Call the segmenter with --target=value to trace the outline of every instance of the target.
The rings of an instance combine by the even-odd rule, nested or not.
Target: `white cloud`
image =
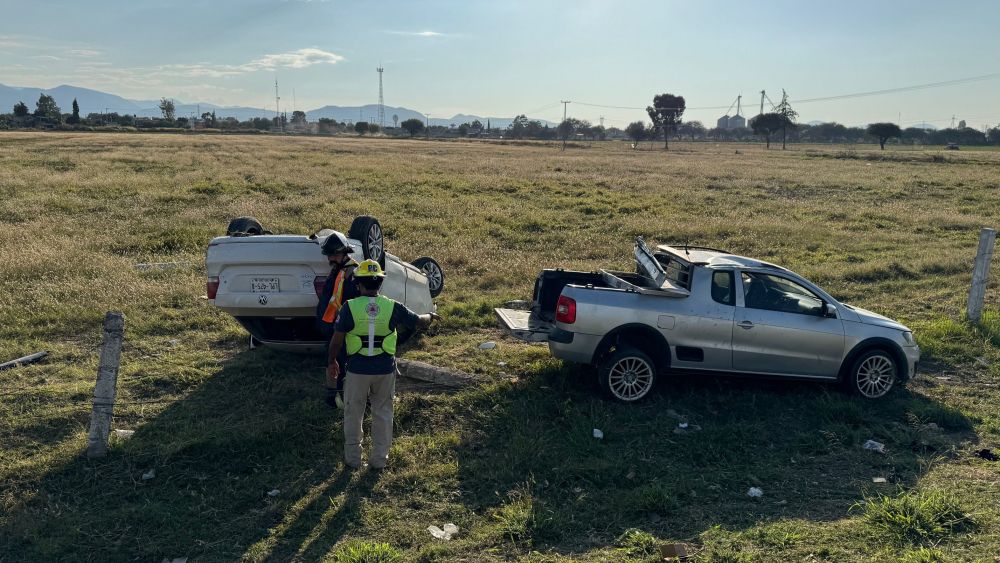
[[[444,33],[427,30],[423,31],[386,31],[386,33],[397,35],[402,35],[420,37],[442,37],[446,35]]]
[[[287,68],[300,69],[319,64],[335,64],[345,59],[340,55],[315,48],[305,48],[285,53],[270,54],[240,65],[222,65],[203,62],[191,64],[182,64],[164,65],[156,70],[169,75],[178,76],[219,78],[266,70],[268,71],[280,68]]]
[[[73,49],[69,51],[70,56],[81,57],[96,57],[102,53],[99,51],[87,49]]]
[[[63,60],[58,57],[50,55],[31,55],[30,58],[42,60],[57,61]]]

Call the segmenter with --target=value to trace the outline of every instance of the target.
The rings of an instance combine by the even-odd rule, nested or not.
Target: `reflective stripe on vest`
[[[323,322],[330,323],[334,323],[338,313],[342,306],[343,290],[343,286],[346,275],[346,270],[342,268],[338,273],[335,282],[333,291],[324,314],[322,318]]]
[[[395,304],[393,300],[383,296],[371,297],[362,296],[348,301],[346,305],[354,320],[354,327],[345,336],[346,351],[348,355],[360,354],[366,356],[375,356],[383,353],[390,354],[395,354],[396,348],[397,334],[395,330],[390,330],[389,326]]]

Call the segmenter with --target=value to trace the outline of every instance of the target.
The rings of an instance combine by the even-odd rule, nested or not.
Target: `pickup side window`
[[[712,276],[711,291],[711,295],[713,300],[719,303],[732,306],[735,305],[735,296],[734,275],[732,271],[714,271]]]
[[[822,300],[809,290],[794,281],[778,276],[760,273],[743,272],[742,277],[744,292],[744,300],[746,308],[762,309],[790,313],[810,315],[819,315],[822,308]]]
[[[688,290],[691,290],[691,265],[683,262],[666,253],[656,253],[654,256],[664,270],[668,280],[678,286]]]

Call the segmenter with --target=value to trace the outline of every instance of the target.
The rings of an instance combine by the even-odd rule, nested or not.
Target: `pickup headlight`
[[[907,345],[911,346],[915,345],[915,340],[911,331],[904,331],[902,334],[903,339]]]

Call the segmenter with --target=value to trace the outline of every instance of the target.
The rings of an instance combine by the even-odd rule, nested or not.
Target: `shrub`
[[[402,561],[402,553],[386,543],[380,543],[360,541],[355,541],[345,545],[336,552],[332,559],[332,563],[394,563]]]
[[[864,511],[864,520],[875,534],[895,545],[934,543],[941,540],[954,533],[975,527],[975,522],[971,516],[965,513],[954,499],[944,491],[933,491],[929,492],[910,492],[902,493],[895,497],[880,495],[866,498],[863,503],[856,504]]]

